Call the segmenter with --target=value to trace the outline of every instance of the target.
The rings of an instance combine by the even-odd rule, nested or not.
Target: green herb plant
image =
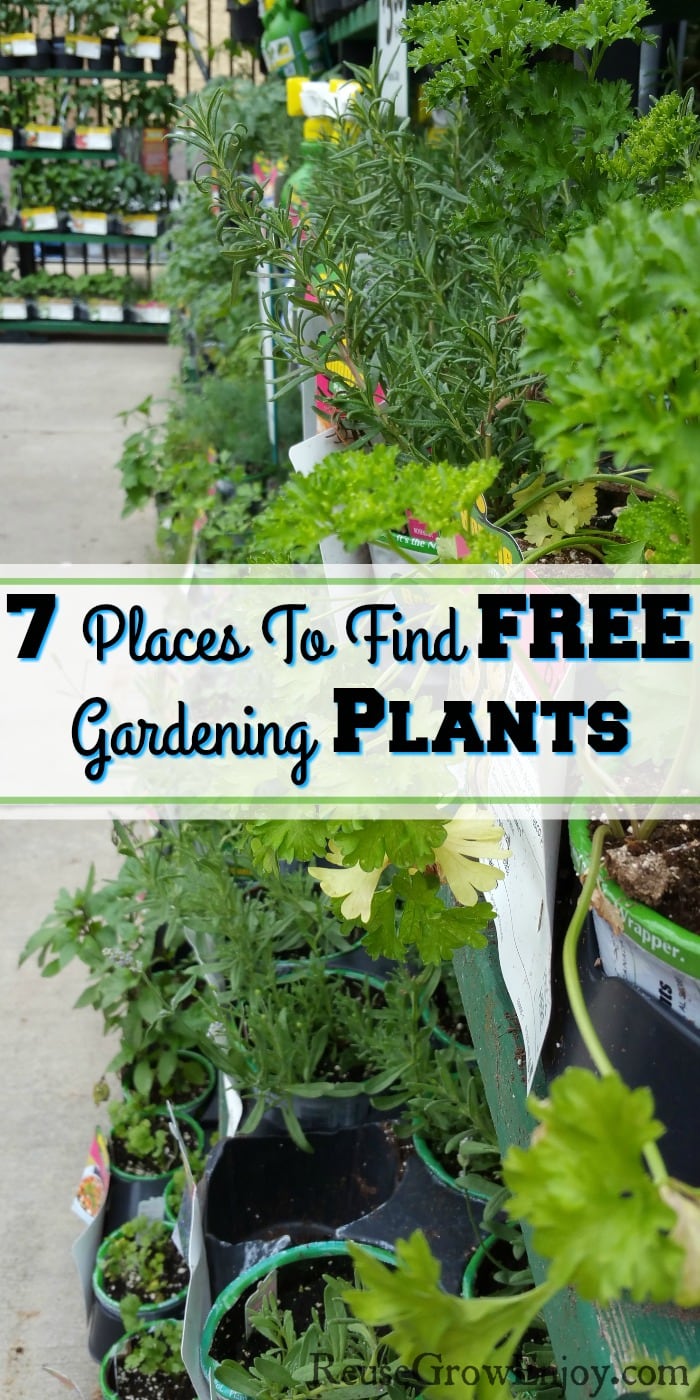
[[[108,1104],[112,1139],[118,1139],[129,1156],[144,1163],[144,1174],[161,1174],[169,1171],[178,1157],[178,1147],[169,1129],[165,1114],[154,1115],[150,1107],[136,1096]]]
[[[182,1322],[175,1319],[164,1319],[147,1328],[131,1334],[124,1348],[117,1353],[117,1368],[123,1367],[126,1372],[138,1372],[144,1376],[183,1377],[186,1373],[186,1368],[181,1356]],[[122,1321],[124,1312],[122,1308]]]
[[[105,1289],[119,1301],[123,1302],[122,1321],[127,1332],[134,1329],[138,1308],[146,1303],[163,1303],[187,1283],[187,1268],[172,1242],[172,1228],[161,1222],[140,1216],[128,1222],[108,1238],[101,1263]],[[175,1286],[165,1275],[175,1264]]]
[[[411,1400],[419,1394],[418,1381],[410,1377],[375,1329],[351,1316],[343,1297],[345,1282],[328,1274],[325,1279],[322,1307],[313,1309],[312,1320],[306,1328],[299,1329],[295,1324],[292,1312],[281,1308],[274,1298],[266,1298],[252,1316],[253,1338],[258,1353],[247,1366],[233,1360],[223,1361],[216,1369],[216,1380],[241,1395],[263,1400],[311,1400],[322,1395],[357,1400]]]

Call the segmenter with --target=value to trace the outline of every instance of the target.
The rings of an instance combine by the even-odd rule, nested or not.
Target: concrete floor
[[[98,1395],[97,1369],[87,1354],[83,1303],[69,1248],[82,1227],[69,1209],[98,1117],[91,1090],[109,1057],[98,1019],[89,1009],[71,1010],[82,986],[80,967],[70,966],[56,979],[42,979],[34,962],[18,971],[16,959],[26,939],[43,920],[61,887],[79,888],[92,861],[103,879],[115,871],[117,862],[106,821],[0,821],[0,1032],[3,1210],[0,1328],[0,1394],[4,1400],[46,1400],[70,1393],[41,1369],[46,1364],[75,1381],[86,1400]],[[123,521],[116,463],[126,431],[114,413],[139,403],[148,392],[162,398],[177,367],[177,353],[163,346],[93,341],[0,346],[0,474],[3,508],[0,518],[0,563],[140,563],[153,558],[154,519],[149,512]]]

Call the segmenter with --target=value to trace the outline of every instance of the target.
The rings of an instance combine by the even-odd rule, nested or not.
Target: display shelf
[[[142,72],[122,72],[118,70],[93,70],[52,68],[39,70],[22,67],[0,70],[0,78],[57,78],[69,81],[98,81],[112,80],[122,82],[143,82],[162,83],[169,82],[172,76],[160,73]]]
[[[360,6],[340,18],[330,25],[328,32],[329,38],[333,44],[347,38],[361,35],[376,30],[378,22],[378,0],[366,0]]]
[[[54,149],[44,148],[31,148],[29,149],[15,149],[10,151],[0,150],[0,159],[5,159],[14,162],[38,159],[55,160],[120,160],[119,152],[114,150],[79,150],[71,148]]]
[[[12,321],[0,320],[0,336],[32,334],[63,335],[110,336],[167,339],[169,326],[160,324],[74,321],[50,321],[38,320]]]
[[[157,239],[146,235],[77,233],[52,230],[29,231],[0,228],[0,243],[17,243],[66,244],[91,244],[109,246],[126,246],[153,247]]]

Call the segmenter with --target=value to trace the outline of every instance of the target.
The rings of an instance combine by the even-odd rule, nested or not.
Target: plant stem
[[[535,493],[522,505],[515,507],[497,519],[494,523],[502,527],[512,520],[525,515],[532,506],[549,495],[562,489],[572,492],[574,486],[570,481],[556,480],[544,486]],[[631,475],[623,473],[612,473],[608,474],[598,473],[583,478],[579,484],[600,484],[610,487],[621,483],[632,487],[642,495],[654,496],[660,493]]]
[[[591,1019],[584,997],[578,972],[577,953],[584,922],[589,910],[601,867],[604,843],[610,832],[608,824],[601,824],[593,835],[589,868],[565,936],[563,951],[563,974],[568,998],[577,1028],[594,1065],[603,1078],[617,1073],[606,1053]],[[668,1181],[668,1173],[657,1145],[651,1142],[644,1147],[643,1154],[652,1179],[658,1184]]]

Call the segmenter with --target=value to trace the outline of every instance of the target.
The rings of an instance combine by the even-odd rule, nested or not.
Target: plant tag
[[[92,1283],[92,1275],[98,1248],[102,1238],[110,1175],[108,1147],[103,1132],[97,1130],[89,1151],[88,1161],[82,1175],[71,1209],[86,1223],[86,1227],[72,1246],[72,1253],[80,1278],[87,1317],[89,1318],[94,1299]]]
[[[143,1199],[139,1204],[137,1214],[151,1220],[163,1221],[165,1212],[165,1204],[164,1195]]]
[[[496,924],[501,971],[521,1028],[525,1053],[525,1073],[527,1092],[531,1088],[551,1014],[551,963],[552,923],[560,831],[560,822],[542,819],[542,809],[534,805],[529,808],[499,808],[499,822],[503,826],[510,854],[506,866],[506,876],[488,896],[496,912]]]
[[[0,49],[3,54],[16,57],[29,56],[36,56],[38,50],[35,36],[30,32],[20,32],[3,36],[0,40]]]
[[[141,212],[137,213],[124,213],[120,216],[123,227],[125,233],[145,237],[156,237],[158,230],[158,215],[154,212]]]
[[[113,144],[113,129],[108,126],[76,126],[75,131],[75,150],[100,150],[111,151]]]
[[[32,149],[63,149],[63,127],[56,125],[29,123],[24,129],[26,145]]]
[[[608,922],[594,910],[593,918],[602,966],[606,975],[630,983],[693,1026],[700,1028],[700,981],[673,967],[670,963],[660,960],[654,953],[643,948],[624,932],[615,933]]]
[[[219,1092],[219,1111],[220,1131],[223,1137],[235,1137],[243,1114],[243,1102],[230,1075],[223,1073],[220,1075]]]
[[[151,59],[160,60],[162,47],[160,38],[156,36],[138,36],[128,48],[128,53],[133,57],[143,59]]]
[[[89,298],[87,305],[90,321],[115,323],[124,321],[124,309],[122,303],[115,301],[101,301]]]
[[[206,1203],[207,1182],[205,1178],[200,1184],[193,1198],[187,1258],[190,1274],[190,1280],[186,1301],[181,1348],[181,1355],[191,1381],[199,1400],[210,1400],[210,1385],[202,1370],[200,1346],[204,1326],[211,1307],[212,1300],[203,1229],[203,1213]]]
[[[409,115],[408,92],[408,74],[407,45],[401,36],[401,27],[406,18],[407,10],[407,0],[379,0],[377,47],[382,99],[394,102],[396,115],[401,118]]]
[[[245,1335],[247,1339],[253,1329],[255,1316],[262,1311],[266,1298],[272,1298],[277,1299],[277,1269],[271,1271],[263,1277],[255,1290],[247,1299],[244,1307]]]
[[[56,230],[58,226],[58,217],[56,208],[48,206],[29,207],[20,209],[20,222],[24,231],[41,231]]]
[[[5,298],[0,299],[0,319],[7,320],[25,320],[29,317],[26,303],[23,298]]]
[[[142,302],[136,303],[132,309],[136,315],[137,320],[142,323],[159,324],[169,324],[171,317],[170,308],[162,303],[153,302]]]
[[[106,213],[101,211],[77,211],[71,211],[69,218],[69,225],[73,232],[97,235],[103,236],[107,234],[108,226],[108,217]]]
[[[36,304],[39,319],[54,321],[72,321],[74,317],[74,305],[72,300],[56,297],[39,297]]]
[[[71,52],[81,57],[94,60],[101,58],[101,41],[99,37],[72,33],[65,35],[65,47],[67,52]]]
[[[14,146],[14,134],[12,129],[1,127],[0,130],[0,151],[12,151]]]

